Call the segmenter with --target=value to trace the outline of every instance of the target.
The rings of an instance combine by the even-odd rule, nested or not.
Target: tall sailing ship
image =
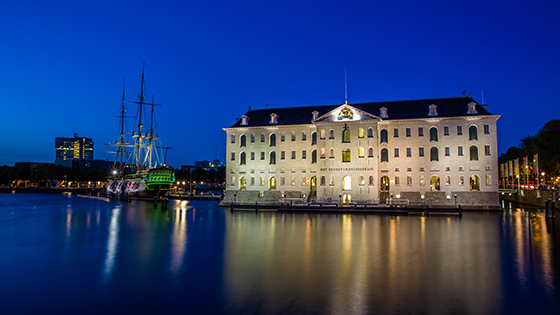
[[[123,82],[123,91],[120,110],[120,133],[116,141],[107,145],[117,148],[115,161],[108,181],[107,194],[129,196],[134,199],[152,199],[155,195],[163,196],[175,180],[175,172],[173,168],[165,164],[165,156],[161,156],[161,151],[168,151],[169,147],[158,146],[155,141],[159,139],[153,126],[157,126],[154,120],[154,107],[162,105],[154,103],[153,96],[151,103],[145,102],[144,64],[142,69],[141,86],[137,101],[125,101],[124,81]],[[130,136],[125,134],[125,122],[126,118],[136,118],[137,123]],[[133,117],[125,116],[127,103],[137,105],[137,115]],[[142,116],[145,108],[149,108],[151,114]],[[144,128],[145,124],[149,124],[149,128]],[[132,141],[128,141],[131,136]]]

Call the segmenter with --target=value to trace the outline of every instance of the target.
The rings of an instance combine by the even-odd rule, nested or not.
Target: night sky
[[[254,109],[311,105],[329,105],[345,103],[344,68],[347,72],[349,103],[461,96],[462,91],[472,92],[472,97],[482,104],[481,90],[491,113],[502,115],[498,122],[499,153],[517,145],[522,137],[535,134],[549,119],[559,119],[560,107],[556,102],[560,70],[560,1],[280,1],[42,1],[2,0],[0,4],[0,109],[0,165],[12,165],[16,162],[55,162],[54,137],[72,137],[74,133],[95,140],[95,159],[112,159],[103,144],[114,140],[118,133],[116,121],[122,93],[122,80],[126,79],[127,99],[134,100],[139,88],[142,62],[146,62],[146,86],[149,97],[154,93],[156,102],[163,105],[158,111],[159,131],[163,144],[172,147],[167,162],[176,168],[206,159],[225,158],[225,133],[222,128],[231,126],[250,106]]]

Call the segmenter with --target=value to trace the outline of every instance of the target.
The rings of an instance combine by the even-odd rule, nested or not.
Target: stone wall
[[[545,200],[551,199],[553,200],[556,198],[557,205],[560,201],[560,195],[557,191],[553,190],[520,190],[519,192],[512,190],[505,190],[500,192],[499,198],[502,199],[513,202],[532,205],[543,207],[545,206]]]

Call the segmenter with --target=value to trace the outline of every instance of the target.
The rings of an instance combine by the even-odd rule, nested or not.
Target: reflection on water
[[[125,203],[84,198],[72,195],[0,194],[0,269],[7,271],[0,287],[3,309],[10,313],[27,313],[43,309],[67,313],[151,313],[190,312],[198,314],[398,314],[421,313],[496,314],[528,313],[553,314],[559,307],[560,237],[553,220],[544,218],[543,210],[518,208],[511,204],[504,204],[505,212],[468,212],[463,216],[400,216],[329,214],[299,214],[264,212],[232,212],[205,201],[173,201],[166,210],[145,202]]]

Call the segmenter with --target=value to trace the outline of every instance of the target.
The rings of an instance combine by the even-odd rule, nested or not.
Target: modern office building
[[[223,204],[231,202],[270,204],[288,200],[298,202],[351,204],[358,203],[385,203],[387,199],[432,206],[447,206],[458,204],[466,208],[490,209],[499,208],[498,189],[498,159],[496,121],[501,116],[490,114],[487,105],[480,105],[470,97],[447,98],[335,105],[249,110],[233,126],[224,129],[227,134],[226,194]]]
[[[56,153],[55,164],[59,165],[63,165],[68,167],[72,167],[72,159],[93,159],[93,140],[89,138],[82,137],[78,137],[78,133],[74,133],[74,138],[58,137],[55,138],[55,145]]]

